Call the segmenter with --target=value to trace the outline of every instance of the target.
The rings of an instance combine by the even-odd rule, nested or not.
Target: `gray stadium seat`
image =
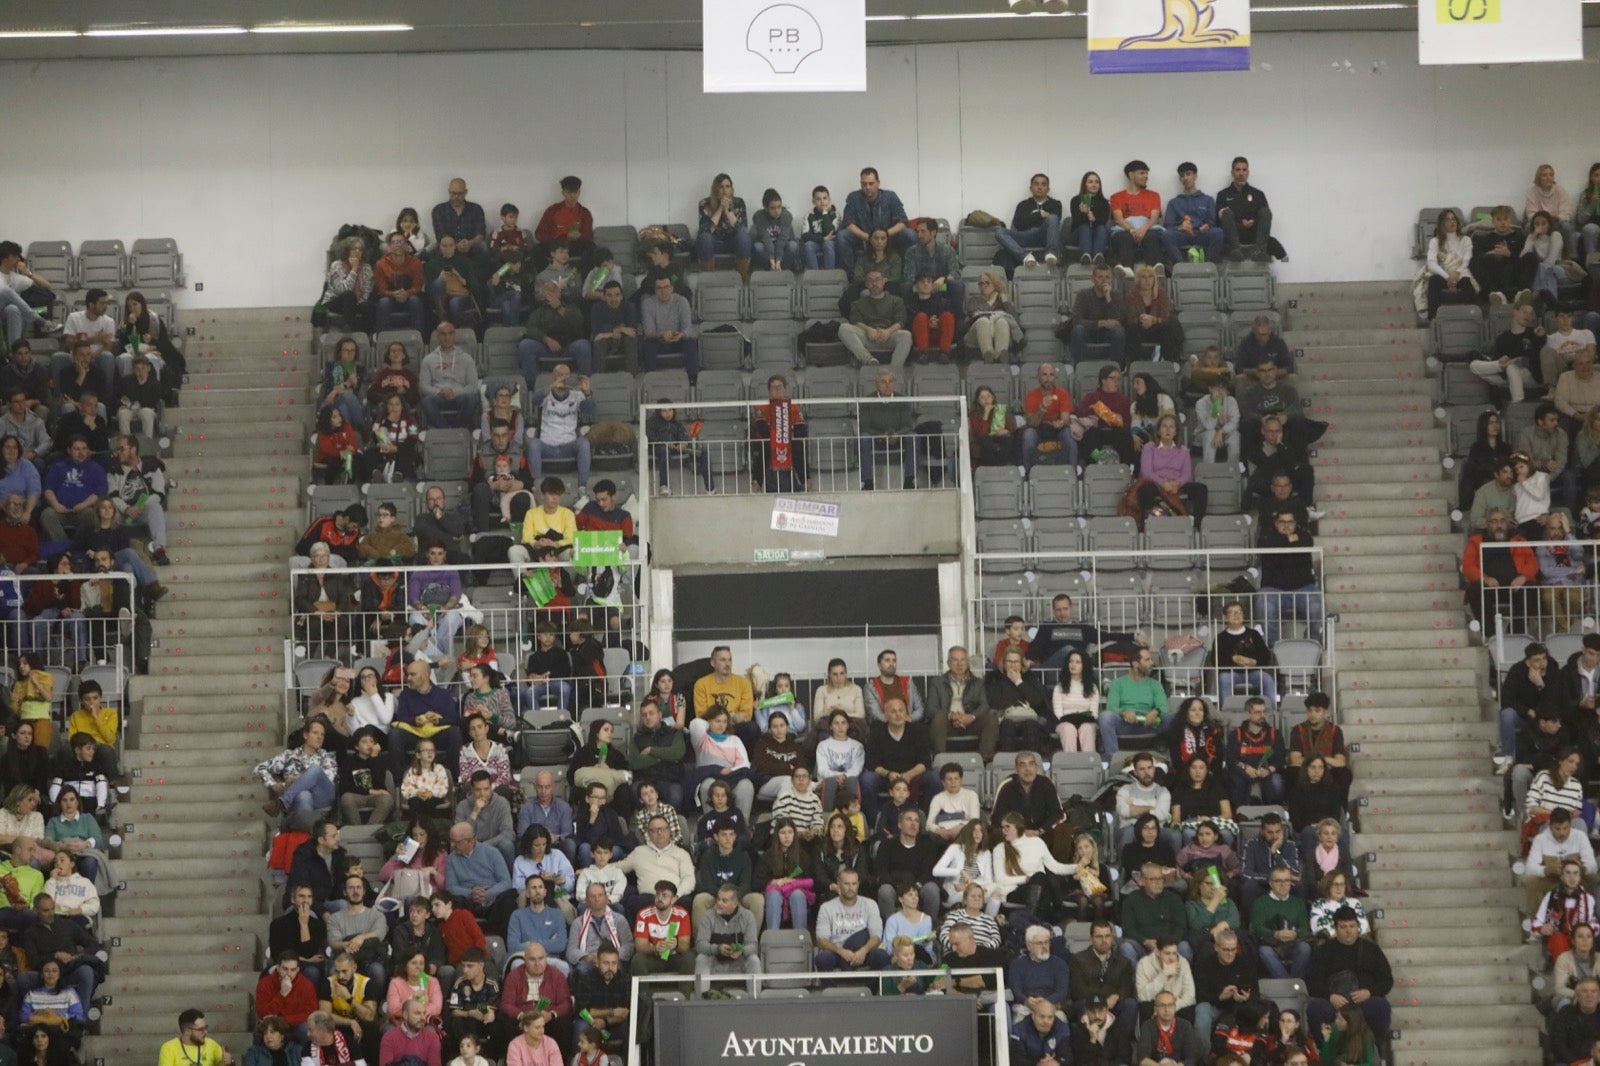
[[[747,310],[751,319],[791,319],[795,317],[795,311],[799,296],[799,289],[794,275],[788,271],[765,271],[752,274],[749,284]]]
[[[126,248],[122,240],[91,240],[82,242],[78,254],[78,277],[83,288],[120,288],[127,284],[128,273]]]
[[[69,291],[78,287],[75,260],[70,243],[64,241],[33,241],[27,245],[26,256],[30,270],[44,279],[58,292]]]
[[[174,288],[183,285],[182,258],[175,240],[171,238],[147,238],[135,240],[130,257],[131,273],[130,285],[140,288]]]

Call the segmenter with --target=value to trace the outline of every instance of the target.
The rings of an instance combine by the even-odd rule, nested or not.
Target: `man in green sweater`
[[[1131,665],[1129,674],[1115,679],[1107,691],[1106,708],[1099,718],[1099,730],[1106,762],[1114,761],[1120,749],[1120,737],[1130,735],[1149,736],[1160,732],[1168,700],[1167,692],[1160,680],[1156,678],[1154,657],[1149,648],[1140,648]]]
[[[1258,950],[1262,964],[1270,977],[1277,978],[1306,978],[1311,957],[1309,910],[1304,898],[1293,893],[1292,876],[1287,868],[1279,868],[1272,871],[1269,881],[1269,894],[1254,902],[1250,922],[1251,931],[1260,945]]]
[[[880,270],[871,270],[865,277],[867,293],[852,304],[848,321],[839,326],[839,339],[861,366],[870,366],[881,362],[867,350],[867,345],[892,346],[891,365],[897,367],[904,365],[911,349],[913,337],[906,325],[907,314],[903,299],[885,289],[887,280]]]
[[[1162,940],[1183,941],[1188,930],[1185,902],[1177,892],[1167,892],[1161,866],[1147,862],[1142,869],[1141,891],[1122,898],[1123,939],[1118,946],[1119,952],[1135,967],[1143,955],[1155,949],[1157,942]]]
[[[878,372],[875,393],[863,399],[858,409],[859,429],[859,456],[863,491],[870,491],[875,487],[876,455],[900,453],[903,461],[903,489],[913,489],[923,450],[921,439],[914,434],[915,412],[912,404],[901,402],[874,402],[895,397],[896,378],[892,370],[886,368]]]

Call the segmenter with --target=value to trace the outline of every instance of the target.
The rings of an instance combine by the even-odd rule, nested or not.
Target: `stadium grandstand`
[[[1309,1063],[1489,1066],[1600,1062],[1597,823],[1600,699],[1600,162],[1521,100],[1592,98],[1595,66],[1423,67],[1409,4],[1256,5],[1251,71],[1092,79],[1081,56],[1084,3],[1032,18],[947,0],[911,12],[870,0],[866,94],[703,94],[700,6],[669,0],[655,24],[611,3],[580,26],[490,3],[479,26],[410,0],[338,35],[251,0],[234,26],[186,27],[133,5],[0,17],[0,54],[21,77],[0,225],[0,1053],[31,1064],[518,1066],[872,1061],[1029,1066]],[[39,150],[91,131],[92,162]]]

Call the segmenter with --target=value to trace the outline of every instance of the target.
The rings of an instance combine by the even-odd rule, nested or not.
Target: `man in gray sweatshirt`
[[[458,803],[455,814],[456,822],[466,822],[473,825],[479,843],[491,846],[502,853],[509,869],[514,860],[516,838],[513,815],[507,800],[495,792],[491,775],[487,770],[480,769],[471,776],[469,794]]]
[[[756,975],[762,972],[758,949],[758,930],[754,916],[740,904],[737,886],[726,881],[719,888],[712,907],[695,927],[695,968],[697,992],[703,996],[711,983],[706,979],[711,973],[742,972]],[[750,993],[756,995],[755,982],[750,981]]]
[[[470,429],[478,428],[481,416],[481,399],[479,395],[477,370],[472,356],[455,344],[456,327],[448,321],[441,324],[436,333],[437,347],[423,358],[420,369],[419,382],[422,397],[419,405],[429,427],[455,426]]]
[[[900,453],[904,464],[903,489],[914,489],[916,476],[924,449],[922,440],[914,434],[915,416],[913,405],[902,402],[875,402],[875,398],[886,399],[895,397],[896,378],[892,370],[886,368],[878,371],[875,394],[862,399],[858,409],[860,462],[863,491],[874,489],[875,455]]]
[[[901,297],[885,291],[887,280],[881,271],[873,270],[866,275],[866,293],[852,305],[848,321],[839,326],[839,339],[861,366],[868,366],[881,362],[866,349],[868,344],[891,347],[891,365],[898,367],[904,365],[911,350],[913,338],[906,326],[906,307]]]
[[[660,356],[669,353],[681,354],[691,383],[697,379],[699,371],[699,346],[690,305],[687,299],[676,293],[672,281],[664,276],[655,279],[655,296],[642,300],[640,330],[642,334],[640,349],[641,359],[646,372],[657,369]]]

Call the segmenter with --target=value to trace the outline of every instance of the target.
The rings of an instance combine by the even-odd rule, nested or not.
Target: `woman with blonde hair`
[[[734,195],[733,181],[727,173],[719,173],[712,180],[708,196],[699,203],[699,221],[695,247],[701,270],[708,272],[715,269],[715,254],[733,254],[738,273],[747,280],[750,272],[753,244],[749,226],[749,217],[744,200]]]
[[[972,819],[966,823],[935,865],[932,872],[944,887],[947,901],[950,906],[958,906],[969,886],[976,885],[983,888],[985,894],[984,911],[991,916],[998,913],[1002,899],[994,880],[993,854],[990,849],[987,826],[979,819]]]
[[[372,323],[374,304],[374,271],[372,265],[365,262],[366,248],[361,238],[352,236],[336,244],[333,249],[333,257],[326,274],[324,289],[320,303],[327,313],[342,315],[352,327],[364,332],[369,330]]]
[[[1147,263],[1135,268],[1134,281],[1125,298],[1124,319],[1127,349],[1131,358],[1138,358],[1142,345],[1149,344],[1156,347],[1155,357],[1177,363],[1182,357],[1183,333],[1168,295],[1159,285],[1157,270]]]
[[[991,270],[983,272],[977,283],[977,292],[967,296],[964,306],[963,344],[976,348],[983,360],[992,363],[1008,360],[1012,347],[1022,342],[1023,334],[1014,305],[1008,300],[1003,272]]]

